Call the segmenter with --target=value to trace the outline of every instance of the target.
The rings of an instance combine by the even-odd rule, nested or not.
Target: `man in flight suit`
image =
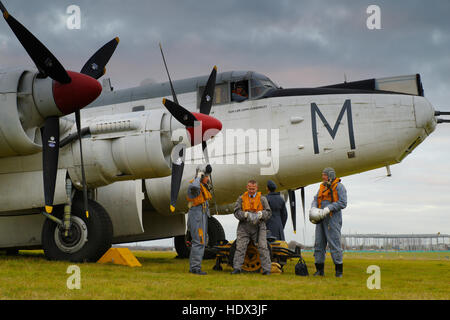
[[[310,211],[310,221],[316,225],[315,234],[315,245],[314,249],[315,265],[317,270],[314,276],[324,276],[324,267],[326,248],[328,244],[335,267],[335,277],[343,277],[343,257],[341,243],[342,213],[342,209],[346,208],[347,204],[347,192],[340,179],[336,177],[336,174],[333,168],[325,168],[322,173],[322,177],[323,183],[321,183],[320,188],[312,203],[312,207]]]
[[[190,231],[192,238],[190,254],[189,260],[190,264],[190,268],[189,272],[199,275],[206,275],[206,272],[201,271],[201,265],[207,240],[207,222],[210,215],[209,211],[208,200],[212,198],[208,188],[209,176],[212,171],[211,165],[199,165],[196,170],[196,174],[195,179],[191,180],[187,192],[187,197],[189,209],[188,216],[188,228]]]
[[[285,201],[281,196],[279,192],[275,192],[277,187],[275,183],[271,179],[267,183],[267,188],[269,192],[266,197],[269,203],[272,213],[271,217],[266,223],[267,229],[271,236],[279,240],[285,241],[284,228],[285,227],[288,215],[287,213]]]
[[[267,199],[260,192],[256,192],[258,188],[256,180],[249,180],[247,186],[247,192],[240,196],[235,205],[234,215],[239,221],[237,230],[236,249],[233,262],[233,270],[232,274],[237,274],[241,273],[241,269],[244,262],[245,256],[249,242],[253,241],[258,250],[260,257],[263,275],[269,275],[271,271],[271,260],[267,242],[266,221],[271,217],[271,210]]]

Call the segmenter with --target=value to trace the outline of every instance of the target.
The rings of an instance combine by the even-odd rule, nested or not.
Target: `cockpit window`
[[[272,89],[276,89],[278,87],[270,80],[257,79],[253,79],[249,82],[251,82],[251,95],[252,99],[257,99],[261,97],[268,91]]]
[[[237,102],[241,102],[249,99],[249,90],[248,80],[243,80],[245,81],[239,81],[231,83],[231,100]]]
[[[223,104],[231,102],[230,101],[228,93],[228,83],[217,85],[215,87],[213,105],[218,105]],[[199,87],[197,100],[198,102],[198,108],[200,103],[202,95],[205,89],[205,86],[200,86],[202,87]]]

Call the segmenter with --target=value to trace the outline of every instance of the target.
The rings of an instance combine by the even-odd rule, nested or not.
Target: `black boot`
[[[343,264],[335,264],[335,272],[336,270],[335,276],[339,278],[342,278],[343,276]]]
[[[316,268],[316,271],[313,276],[324,276],[324,263],[317,263],[315,264]]]

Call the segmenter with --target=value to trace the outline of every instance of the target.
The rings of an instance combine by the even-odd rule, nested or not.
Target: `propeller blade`
[[[81,171],[82,175],[83,195],[83,202],[84,206],[85,214],[87,218],[89,217],[88,204],[87,186],[86,182],[84,164],[82,146],[81,125],[81,119],[80,112],[78,109],[75,113],[76,122],[77,134],[79,142],[80,152]]]
[[[177,119],[179,122],[187,127],[194,127],[195,121],[197,121],[197,119],[192,113],[181,106],[177,103],[170,100],[164,98],[162,103],[165,106],[175,119]]]
[[[301,189],[301,195],[302,207],[303,211],[304,223],[306,223],[305,212],[305,188],[303,187],[299,188]]]
[[[166,73],[167,73],[170,85],[173,99],[176,104],[179,104],[177,99],[176,95],[172,82],[168,69],[165,58],[162,47],[161,43],[159,43],[160,50],[162,55],[162,57],[166,71]]]
[[[215,207],[216,215],[218,215],[218,211],[216,198],[214,188],[214,186],[212,178],[212,173],[210,173],[209,178],[209,182],[211,186],[212,197],[214,202]]]
[[[44,192],[45,204],[45,211],[50,214],[53,209],[53,203],[58,165],[59,149],[59,117],[49,117],[45,119],[44,125],[41,129],[42,143],[43,150],[42,151],[43,175]]]
[[[214,98],[216,79],[217,72],[217,68],[215,65],[209,77],[202,96],[200,103],[200,113],[204,114],[209,115],[210,113]]]
[[[216,82],[217,68],[215,65],[209,77],[202,96],[200,103],[200,113],[202,114],[209,115],[211,110],[212,105],[214,100],[215,86]],[[209,163],[209,157],[207,149],[207,143],[204,139],[202,142],[202,149],[205,160],[208,165]],[[216,214],[218,214],[217,204],[214,189],[214,185],[212,180],[212,176],[210,173],[210,182],[213,200],[214,201]]]
[[[295,190],[289,189],[288,192],[291,215],[291,219],[292,219],[294,233],[296,233],[296,205]]]
[[[216,199],[212,177],[212,173],[211,172],[209,176],[210,178],[209,183],[210,183],[212,195],[215,207],[216,214],[218,214],[218,211]],[[206,147],[207,147],[206,142],[207,141],[202,141],[202,146],[204,158],[206,163],[209,164],[209,156]]]
[[[98,79],[105,74],[106,70],[106,66],[113,54],[120,40],[116,37],[107,43],[96,52],[85,64],[81,70],[80,73],[90,76],[95,79]]]
[[[172,150],[171,158],[172,160],[172,165],[171,186],[171,190],[170,209],[173,213],[175,210],[176,203],[180,188],[184,169],[184,162],[186,146],[185,144],[177,144]]]
[[[98,50],[94,54],[85,64],[81,70],[80,73],[84,74],[93,78],[98,79],[105,74],[106,70],[106,66],[115,51],[120,40],[116,37],[107,43]],[[80,110],[77,110],[75,113],[77,132],[79,142],[82,179],[83,189],[83,200],[85,213],[87,218],[89,217],[88,204],[88,198],[84,164],[82,148],[81,120]]]
[[[71,79],[65,69],[53,54],[29,31],[11,15],[8,12],[2,3],[0,1],[0,9],[2,12],[5,20],[33,61],[38,69],[41,77],[46,77],[48,76],[52,79],[62,84],[66,84],[71,82]]]

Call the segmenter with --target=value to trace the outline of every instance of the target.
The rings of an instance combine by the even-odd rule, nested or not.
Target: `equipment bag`
[[[307,276],[309,275],[307,267],[305,260],[301,257],[300,258],[298,262],[295,266],[295,274],[301,276]]]

